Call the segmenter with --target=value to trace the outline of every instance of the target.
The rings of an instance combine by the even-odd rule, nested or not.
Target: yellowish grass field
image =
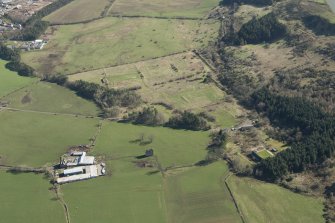
[[[114,15],[140,16],[149,16],[172,17],[195,18],[200,18],[204,17],[215,7],[219,5],[219,0],[156,0],[116,0],[111,10],[111,14]]]
[[[26,52],[22,54],[23,61],[36,69],[39,73],[61,73],[65,74],[82,72],[95,69],[136,62],[156,58],[183,51],[207,46],[208,42],[216,39],[219,26],[217,21],[174,20],[139,18],[105,18],[90,23],[82,24],[59,26],[49,30],[50,40],[43,50],[37,51]]]
[[[101,17],[105,9],[108,8],[112,1],[108,0],[76,0],[72,2],[56,11],[44,18],[44,20],[48,21],[52,24],[61,24],[74,23],[78,22],[85,21]]]

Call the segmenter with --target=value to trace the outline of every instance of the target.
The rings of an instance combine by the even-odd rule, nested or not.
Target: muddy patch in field
[[[31,93],[32,92],[28,92],[22,97],[21,102],[22,104],[26,104],[31,103],[32,100]]]

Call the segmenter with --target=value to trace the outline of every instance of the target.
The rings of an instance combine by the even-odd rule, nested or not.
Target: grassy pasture
[[[257,152],[257,154],[261,159],[265,159],[273,156],[274,155],[267,150],[265,149],[262,150]]]
[[[140,61],[165,56],[174,53],[201,47],[206,46],[210,40],[215,40],[220,23],[215,21],[175,20],[140,18],[104,18],[90,23],[53,27],[54,31],[49,30],[51,36],[49,42],[43,50],[37,51],[26,52],[22,54],[23,61],[32,66],[38,71],[42,73],[62,73],[66,74],[82,72],[90,70]]]
[[[118,88],[142,87],[137,92],[141,95],[144,100],[150,103],[156,103],[163,102],[169,104],[178,109],[191,109],[199,112],[207,109],[208,105],[221,102],[225,95],[225,93],[212,84],[203,83],[204,78],[210,71],[208,67],[197,57],[193,53],[189,52],[171,56],[125,65],[81,73],[69,76],[70,81],[80,80],[79,79],[100,84],[102,79],[107,80],[109,87]],[[234,117],[228,113],[221,117],[223,126],[230,125],[234,122]],[[221,116],[222,112],[217,110],[216,115]]]
[[[161,223],[166,222],[166,211],[163,187],[162,178],[160,173],[154,174],[147,174],[154,169],[148,168],[139,168],[127,158],[120,160],[114,160],[108,163],[108,168],[111,168],[112,176],[107,176],[91,180],[67,184],[61,187],[65,200],[69,207],[70,212],[71,222],[76,223],[88,223],[97,221],[102,223],[113,222],[141,223],[154,222]]]
[[[74,0],[74,1],[70,3],[56,11],[44,18],[44,20],[48,21],[52,24],[62,24],[73,23],[90,20],[92,19],[101,17],[101,16],[105,9],[107,7],[111,4],[110,0]]]
[[[64,223],[66,222],[63,208],[57,200],[53,200],[54,196],[53,192],[49,191],[50,183],[45,179],[43,179],[43,175],[38,175],[30,173],[20,174],[14,174],[0,171],[0,177],[1,181],[0,186],[0,196],[2,201],[0,205],[1,222],[20,223],[24,222],[29,223],[43,223],[47,222],[52,223]]]
[[[148,127],[110,122],[105,121],[103,124],[102,130],[99,136],[98,136],[94,153],[99,154],[103,154],[113,158],[117,158],[131,156],[133,157],[143,155],[146,149],[153,148],[158,160],[162,167],[187,165],[193,164],[205,158],[207,153],[206,148],[209,141],[208,132],[198,132],[179,130],[173,130],[168,128],[158,127]],[[153,138],[153,143],[146,143],[151,135]],[[144,138],[142,144],[139,140],[142,134]]]
[[[168,209],[168,216],[169,222],[178,223],[192,223],[219,222],[236,223],[241,221],[228,191],[224,184],[223,179],[228,172],[228,168],[226,164],[222,162],[216,162],[216,163],[203,167],[192,168],[180,173],[172,174],[165,179],[166,200]]]
[[[325,222],[322,216],[323,210],[322,200],[297,194],[273,184],[269,184],[246,178],[239,178],[234,176],[229,179],[229,184],[237,202],[244,216],[249,223],[277,222],[284,223],[290,223],[294,222],[299,223],[308,223]]]
[[[68,113],[86,115],[97,115],[99,111],[95,104],[79,97],[73,92],[63,87],[54,84],[43,82],[38,82],[38,83],[31,85],[16,92],[3,99],[9,103],[9,107],[20,109],[39,111],[47,112],[64,113]]]
[[[220,0],[185,0],[181,1],[165,0],[156,0],[152,1],[148,0],[116,0],[111,10],[111,14],[114,15],[139,16],[168,17],[197,18],[201,18],[206,17],[213,8],[219,5]]]
[[[229,111],[230,110],[223,107],[219,106],[211,110],[209,113],[215,117],[215,123],[220,126],[226,128],[230,128],[236,125],[237,123],[237,121],[235,115],[236,115],[235,112]],[[234,108],[235,110],[239,108]]]
[[[16,72],[13,72],[5,68],[5,64],[9,62],[2,60],[0,60],[0,98],[16,90],[33,83],[35,81],[37,81],[37,79],[19,76]]]
[[[60,155],[67,151],[68,147],[81,144],[88,144],[90,138],[94,135],[98,121],[95,119],[88,119],[59,115],[43,115],[35,113],[21,112],[1,111],[0,114],[0,142],[1,140],[0,149],[0,164],[14,165],[39,166],[58,161]]]

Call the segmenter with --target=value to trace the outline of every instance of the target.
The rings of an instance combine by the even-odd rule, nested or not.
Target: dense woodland
[[[269,180],[276,180],[291,172],[301,172],[311,165],[320,164],[328,158],[334,156],[335,144],[335,117],[325,112],[310,102],[301,98],[281,96],[272,93],[264,88],[252,94],[252,103],[257,111],[267,116],[273,124],[285,128],[299,128],[303,135],[303,137],[292,144],[291,148],[279,153],[275,157],[264,160],[255,167],[255,174]]]
[[[305,26],[312,30],[313,30],[313,32],[319,35],[335,35],[335,24],[331,23],[326,19],[319,16],[313,15],[308,15],[303,18],[303,23],[304,21]]]
[[[224,36],[222,40],[227,44],[232,45],[257,44],[267,42],[271,42],[278,39],[283,38],[286,33],[286,29],[285,25],[281,24],[273,13],[270,13],[260,18],[254,18],[248,22],[242,25],[241,29],[236,33],[230,33]]]
[[[190,112],[186,111],[182,112],[182,113],[172,116],[166,124],[165,122],[165,126],[168,127],[176,129],[182,129],[198,131],[201,130],[207,130],[210,128],[205,119],[200,116]]]
[[[128,120],[132,122],[133,124],[137,124],[151,126],[155,126],[162,125],[164,122],[164,117],[160,114],[156,108],[152,107],[145,107],[140,111],[131,113],[129,116]]]
[[[224,5],[225,7],[225,5],[240,4],[248,4],[258,6],[265,6],[272,5],[274,2],[274,0],[222,0],[220,3],[220,5]]]
[[[87,82],[85,81],[80,80],[73,82],[66,82],[66,86],[77,93],[80,96],[89,100],[92,100],[103,109],[106,109],[117,106],[120,107],[130,107],[132,108],[137,106],[141,103],[141,99],[139,95],[138,95],[133,91],[125,89],[109,89],[94,83]]]

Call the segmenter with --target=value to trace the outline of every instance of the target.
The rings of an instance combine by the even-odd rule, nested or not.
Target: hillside
[[[5,181],[0,187],[6,200],[0,204],[0,214],[8,222],[44,223],[49,215],[56,222],[115,222],[200,223],[209,222],[246,223],[290,222],[308,223],[335,222],[335,52],[335,4],[330,0],[187,0],[183,1],[115,0],[58,0],[43,8],[24,23],[22,29],[11,31],[0,46],[0,140],[0,181]],[[65,154],[75,158],[77,153],[94,156],[94,163],[105,167],[98,178],[60,184],[57,179],[88,174],[82,163],[83,155],[74,169],[59,159]]]

